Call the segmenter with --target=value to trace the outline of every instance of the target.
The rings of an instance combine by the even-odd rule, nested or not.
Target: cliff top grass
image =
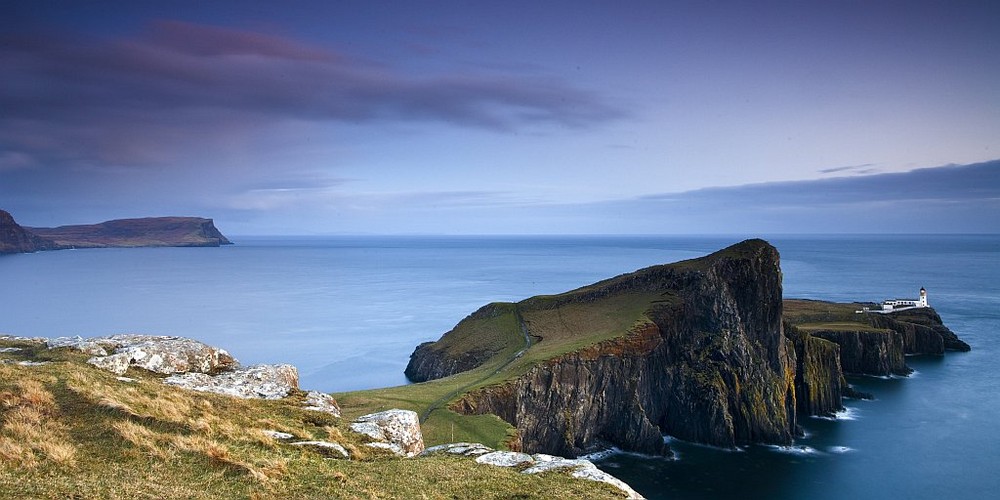
[[[872,325],[867,315],[855,313],[862,305],[855,303],[838,303],[814,300],[796,299],[784,299],[783,304],[783,318],[805,332],[813,332],[822,330],[845,331],[886,331]]]
[[[522,475],[517,470],[481,465],[465,457],[439,456],[402,459],[363,445],[366,438],[348,431],[348,420],[299,408],[301,393],[279,401],[247,400],[185,390],[163,384],[159,375],[132,368],[127,375],[135,381],[125,381],[85,363],[86,355],[65,349],[47,350],[33,343],[0,340],[0,347],[21,350],[0,353],[0,497],[43,498],[495,498],[620,497],[620,492],[604,484],[574,479],[563,473]],[[292,446],[265,435],[263,429],[287,432],[302,440],[319,439],[339,442],[352,453],[352,459],[332,459],[321,450]],[[18,362],[42,363],[21,366]]]

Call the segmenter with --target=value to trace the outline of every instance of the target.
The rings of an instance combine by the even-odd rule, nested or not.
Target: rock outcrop
[[[69,347],[94,355],[88,362],[98,367],[123,376],[130,366],[166,375],[191,372],[212,373],[233,369],[238,365],[237,361],[226,351],[195,340],[181,337],[132,334],[116,335],[90,338],[72,337],[63,337],[46,341],[49,348]]]
[[[199,372],[192,372],[175,374],[164,379],[164,383],[196,391],[217,393],[245,399],[280,399],[286,397],[292,392],[298,390],[298,373],[296,367],[286,364],[269,365],[265,364],[237,368],[211,375]]]
[[[599,469],[590,460],[582,459],[571,459],[545,454],[538,454],[530,455],[525,453],[508,451],[497,451],[479,443],[466,443],[462,442],[439,445],[426,450],[420,455],[429,455],[437,453],[444,453],[469,457],[476,457],[475,461],[480,464],[503,467],[523,467],[522,474],[537,474],[550,471],[567,470],[575,478],[606,483],[617,488],[629,499],[640,499],[645,498],[626,483],[610,474]]]
[[[860,312],[866,304],[842,304],[827,302],[790,299],[786,301],[786,319],[810,335],[830,341],[839,346],[840,363],[844,373],[875,376],[906,375],[912,371],[906,364],[906,355],[942,355],[948,351],[969,351],[970,347],[945,326],[936,311],[929,307],[912,308],[895,311],[890,313]]]
[[[30,232],[18,224],[10,214],[4,210],[0,210],[0,254],[29,253],[44,250],[56,249],[57,245],[52,241],[38,236]]]
[[[830,330],[822,329],[810,332],[813,336],[827,340],[838,345],[840,349],[840,360],[843,370],[848,373],[879,376],[898,375],[907,375],[912,371],[905,364],[905,344],[901,333],[891,330],[874,331],[860,329],[856,330],[842,329]]]
[[[351,425],[352,431],[369,436],[374,441],[369,446],[389,449],[399,456],[413,457],[424,451],[424,443],[417,413],[409,410],[393,409],[358,417]]]
[[[214,225],[212,219],[196,217],[150,217],[152,218],[120,219],[89,225],[72,225],[53,228],[26,228],[31,232],[39,236],[55,242],[59,247],[66,248],[135,247],[165,246],[180,247],[215,247],[232,244]]]
[[[830,415],[844,408],[842,402],[847,386],[840,363],[839,346],[832,342],[800,331],[795,327],[786,323],[784,327],[786,336],[792,344],[796,357],[795,393],[798,412],[803,415]]]
[[[454,411],[471,414],[494,413],[517,428],[521,451],[576,456],[598,447],[614,445],[626,450],[655,454],[670,453],[661,436],[666,433],[682,439],[726,447],[753,442],[790,443],[796,432],[795,383],[795,352],[787,346],[782,330],[781,277],[777,250],[762,240],[749,240],[701,259],[645,269],[558,296],[532,299],[516,304],[527,320],[527,330],[540,337],[539,347],[549,341],[532,326],[573,307],[632,297],[651,297],[648,306],[629,330],[616,337],[554,357],[505,382],[469,392],[451,406]]]

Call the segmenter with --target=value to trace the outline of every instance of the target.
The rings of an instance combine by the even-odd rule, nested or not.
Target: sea
[[[263,237],[232,237],[236,245],[217,248],[84,249],[0,256],[0,333],[48,337],[140,333],[187,336],[227,349],[243,363],[290,363],[299,367],[302,388],[334,392],[407,384],[403,370],[415,345],[438,338],[481,305],[565,291],[647,266],[698,257],[742,240],[744,236],[405,236]],[[665,437],[676,452],[672,460],[611,451],[593,457],[601,468],[628,482],[647,498],[880,499],[1000,498],[1000,235],[752,235],[769,240],[781,253],[785,297],[840,301],[880,301],[887,298],[915,298],[921,286],[946,324],[973,348],[971,352],[907,358],[915,373],[905,378],[851,377],[848,382],[876,399],[845,401],[846,410],[833,419],[803,418],[800,423],[807,434],[788,447],[756,445],[722,450]]]

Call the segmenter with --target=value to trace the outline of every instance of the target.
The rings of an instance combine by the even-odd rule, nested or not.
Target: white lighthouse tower
[[[929,307],[927,299],[927,294],[926,289],[922,287],[919,292],[919,298],[918,302],[917,307]]]

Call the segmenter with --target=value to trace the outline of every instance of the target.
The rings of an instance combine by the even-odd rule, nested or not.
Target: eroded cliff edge
[[[146,218],[112,220],[92,225],[72,225],[53,228],[26,228],[31,232],[39,236],[55,242],[60,248],[144,247],[170,246],[175,247],[215,247],[232,244],[216,227],[212,219],[197,217],[150,217]]]

